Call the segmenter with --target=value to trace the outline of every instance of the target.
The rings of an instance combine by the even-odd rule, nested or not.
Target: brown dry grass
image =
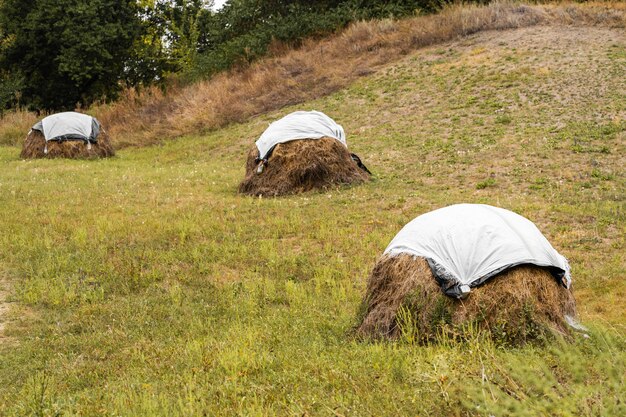
[[[397,256],[383,256],[376,264],[368,280],[366,297],[363,305],[364,315],[358,330],[358,335],[377,338],[398,338],[408,325],[406,314],[410,314],[410,324],[421,342],[433,341],[445,334],[450,337],[465,337],[468,331],[479,330],[485,332],[498,341],[515,344],[542,339],[554,333],[568,335],[570,331],[564,320],[564,315],[576,316],[575,302],[571,291],[561,287],[547,270],[531,265],[519,266],[500,274],[479,287],[473,289],[466,300],[457,300],[444,295],[434,278],[426,260],[406,254]]]
[[[323,189],[343,184],[356,184],[369,180],[369,175],[355,163],[346,147],[334,138],[296,140],[276,145],[262,173],[256,173],[257,164],[255,160],[259,153],[257,148],[254,144],[248,153],[245,177],[239,187],[239,193],[251,195],[276,196],[309,191],[315,189]]]
[[[57,141],[48,141],[47,146],[47,153],[44,152],[46,145],[45,137],[39,130],[31,130],[27,136],[24,142],[20,157],[25,159],[46,158],[91,159],[109,157],[114,156],[115,152],[108,134],[102,129],[97,139],[97,143],[91,143],[90,149],[84,141],[79,140]]]
[[[329,94],[346,86],[358,78],[369,74],[417,49],[483,31],[511,29],[539,25],[561,25],[626,27],[626,5],[620,2],[606,3],[527,5],[514,2],[496,2],[489,5],[457,5],[446,7],[441,13],[400,20],[383,20],[354,23],[344,30],[321,41],[311,39],[297,49],[282,49],[279,54],[259,61],[244,69],[238,69],[219,74],[212,79],[187,86],[170,86],[168,95],[157,88],[149,88],[139,92],[133,89],[126,91],[118,102],[108,105],[95,106],[88,111],[108,126],[117,147],[150,145],[161,140],[193,132],[218,128],[232,122],[241,122],[253,116]],[[20,137],[14,136],[16,119],[32,121],[32,117],[10,116],[0,121],[0,140],[17,143]],[[19,128],[26,131],[29,126],[24,122]]]
[[[42,119],[33,113],[25,111],[11,111],[3,114],[0,120],[0,145],[12,144],[13,145],[21,145],[24,139],[24,132],[28,132],[32,126]]]

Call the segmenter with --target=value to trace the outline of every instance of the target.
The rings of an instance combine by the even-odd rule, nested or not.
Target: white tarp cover
[[[265,159],[268,153],[277,144],[299,139],[319,139],[323,137],[330,137],[338,140],[347,147],[344,129],[332,119],[323,113],[318,111],[296,111],[270,124],[270,125],[256,142],[256,145],[259,151],[260,159]]]
[[[515,213],[504,209],[482,204],[458,204],[439,209],[419,216],[407,224],[394,238],[385,250],[386,254],[392,255],[406,253],[427,258],[435,276],[446,294],[460,298],[469,292],[469,287],[476,287],[500,272],[519,264],[532,264],[548,268],[568,289],[571,282],[570,269],[566,258],[559,254],[531,221]]]
[[[46,141],[62,139],[75,139],[94,140],[95,136],[92,131],[94,120],[92,116],[75,112],[64,112],[51,115],[45,118],[33,127],[33,129],[42,131]]]

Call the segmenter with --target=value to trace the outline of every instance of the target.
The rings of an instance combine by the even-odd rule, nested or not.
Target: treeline
[[[296,45],[307,37],[327,34],[355,20],[385,17],[397,17],[436,9],[445,0],[230,0],[217,12],[213,10],[212,0],[0,0],[0,110],[22,107],[38,111],[62,110],[88,106],[94,102],[114,100],[121,89],[161,83],[173,76],[187,83],[235,66],[244,66],[263,55],[274,45]]]

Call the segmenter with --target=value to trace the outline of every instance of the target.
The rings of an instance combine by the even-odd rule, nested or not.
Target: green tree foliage
[[[165,17],[166,27],[165,34],[169,49],[170,58],[174,61],[181,70],[188,70],[195,62],[202,34],[208,32],[210,27],[213,23],[211,9],[213,5],[213,1],[201,0],[160,0],[157,4],[157,9],[161,15]]]
[[[199,55],[194,70],[197,77],[207,76],[235,65],[250,62],[266,53],[269,45],[274,41],[296,45],[307,37],[326,34],[336,30],[355,20],[394,16],[398,17],[420,11],[431,11],[446,0],[321,0],[317,1],[301,0],[228,0],[221,11],[212,17],[211,24],[198,40]]]
[[[142,35],[136,39],[127,61],[126,70],[126,83],[131,86],[142,85],[162,81],[164,77],[174,73],[187,71],[195,61],[199,39],[201,32],[201,22],[207,21],[211,15],[212,0],[141,0],[140,16],[142,24]]]
[[[397,17],[420,11],[432,10],[446,0],[229,0],[219,12],[212,11],[213,0],[0,0],[0,109],[22,105],[38,110],[72,109],[78,104],[86,106],[97,100],[111,100],[123,88],[160,82],[173,73],[184,80],[208,77],[217,72],[238,65],[245,65],[265,54],[272,42],[296,45],[305,38],[330,33],[354,20],[393,16]]]
[[[4,80],[21,80],[19,92],[23,103],[34,109],[73,109],[77,103],[88,104],[97,99],[113,97],[123,85],[128,71],[129,56],[142,34],[142,23],[137,2],[133,0],[5,0],[0,3],[0,24],[2,28],[2,38],[0,54],[0,68],[5,75]]]

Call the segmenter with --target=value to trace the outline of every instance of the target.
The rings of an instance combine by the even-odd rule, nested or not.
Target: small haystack
[[[271,124],[251,149],[247,157],[245,177],[239,187],[239,193],[251,195],[276,196],[326,188],[339,185],[360,183],[369,180],[370,173],[357,156],[348,152],[343,129],[323,113],[313,111],[311,112],[295,112]]]
[[[444,338],[461,339],[480,331],[505,344],[517,344],[544,339],[556,334],[567,335],[576,316],[576,306],[570,286],[569,266],[564,258],[554,250],[531,222],[515,213],[489,206],[463,204],[447,207],[418,217],[411,222],[396,236],[375,266],[368,280],[367,291],[362,307],[362,320],[358,328],[358,335],[368,338],[395,338],[406,334],[423,343],[440,340]]]
[[[96,119],[90,116],[74,112],[66,112],[52,115],[45,118],[32,127],[25,140],[20,156],[25,159],[40,158],[56,158],[89,159],[109,157],[114,156],[115,152],[108,135]]]
[[[296,140],[276,145],[262,172],[258,173],[258,150],[255,145],[249,152],[246,164],[246,175],[239,187],[239,193],[251,195],[275,196],[298,193],[318,189],[322,189],[343,184],[356,184],[369,180],[369,174],[365,169],[359,168],[358,164],[344,146],[334,138]]]

